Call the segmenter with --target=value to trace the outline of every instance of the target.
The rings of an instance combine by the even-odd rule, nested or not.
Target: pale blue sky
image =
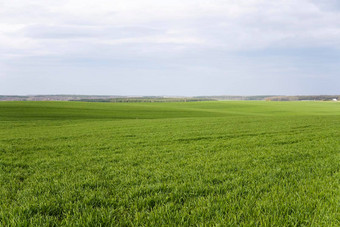
[[[40,0],[0,0],[0,95],[53,94],[150,95],[249,95],[272,94],[298,95],[307,94],[340,94],[340,0],[275,0],[166,0],[162,1],[150,0],[117,0],[113,1],[65,0],[58,1]]]

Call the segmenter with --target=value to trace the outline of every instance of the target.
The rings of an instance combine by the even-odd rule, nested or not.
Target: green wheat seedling
[[[108,103],[64,102],[0,102],[0,222],[2,226],[61,226],[108,226],[193,226],[340,226],[340,208],[340,103],[330,102],[270,102],[254,101],[232,102],[159,103]]]

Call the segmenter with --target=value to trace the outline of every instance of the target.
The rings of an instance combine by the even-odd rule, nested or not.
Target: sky
[[[168,0],[52,0],[0,0],[0,95],[59,94],[116,95],[158,95],[181,96],[214,95],[295,95],[340,94],[340,0]]]

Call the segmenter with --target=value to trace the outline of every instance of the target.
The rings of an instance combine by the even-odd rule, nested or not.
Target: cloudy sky
[[[303,94],[340,94],[340,0],[168,0],[44,0],[0,0],[0,95],[47,94],[92,94],[115,95],[216,95]]]

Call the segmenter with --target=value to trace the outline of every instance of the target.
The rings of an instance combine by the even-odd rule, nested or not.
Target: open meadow
[[[20,226],[33,225],[45,226],[78,225],[91,226],[95,225],[144,226],[168,225],[175,226],[203,225],[242,226],[340,226],[340,102],[279,102],[245,101],[174,103],[97,103],[75,102],[28,102],[0,102],[0,225]]]

